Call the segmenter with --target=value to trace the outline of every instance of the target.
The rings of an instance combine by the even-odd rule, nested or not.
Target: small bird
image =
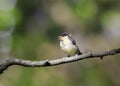
[[[77,54],[78,55],[82,54],[79,49],[77,45],[76,46],[76,41],[72,38],[71,34],[69,34],[66,32],[62,33],[59,37],[58,35],[58,39],[60,40],[60,46],[64,53],[65,52],[68,56],[69,57]]]

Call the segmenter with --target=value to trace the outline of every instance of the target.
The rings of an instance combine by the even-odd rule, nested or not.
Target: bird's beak
[[[58,39],[61,40],[62,40],[62,36],[58,36]]]

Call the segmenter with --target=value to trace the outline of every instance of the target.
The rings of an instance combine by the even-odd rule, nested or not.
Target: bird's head
[[[71,36],[71,35],[66,32],[62,33],[62,34],[58,36],[58,39],[61,41],[69,39]]]

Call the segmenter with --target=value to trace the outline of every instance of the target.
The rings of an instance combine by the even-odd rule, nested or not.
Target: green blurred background
[[[76,40],[81,52],[85,53],[91,51],[99,51],[116,48],[120,47],[120,0],[0,0],[0,58],[5,57],[13,57],[20,58],[28,60],[35,60],[54,59],[61,58],[66,55],[61,51],[59,46],[59,42],[57,38],[58,35],[65,31],[72,34],[74,39]],[[0,86],[120,86],[120,55],[105,57],[104,60],[96,59],[91,59],[83,60],[76,62],[52,67],[32,68],[27,68],[19,66],[13,66],[8,68],[0,77]]]

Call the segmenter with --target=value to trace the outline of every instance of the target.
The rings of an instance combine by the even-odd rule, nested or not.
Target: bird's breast
[[[63,51],[69,55],[74,55],[76,51],[76,49],[75,45],[74,45],[70,42],[60,42],[60,46]]]

